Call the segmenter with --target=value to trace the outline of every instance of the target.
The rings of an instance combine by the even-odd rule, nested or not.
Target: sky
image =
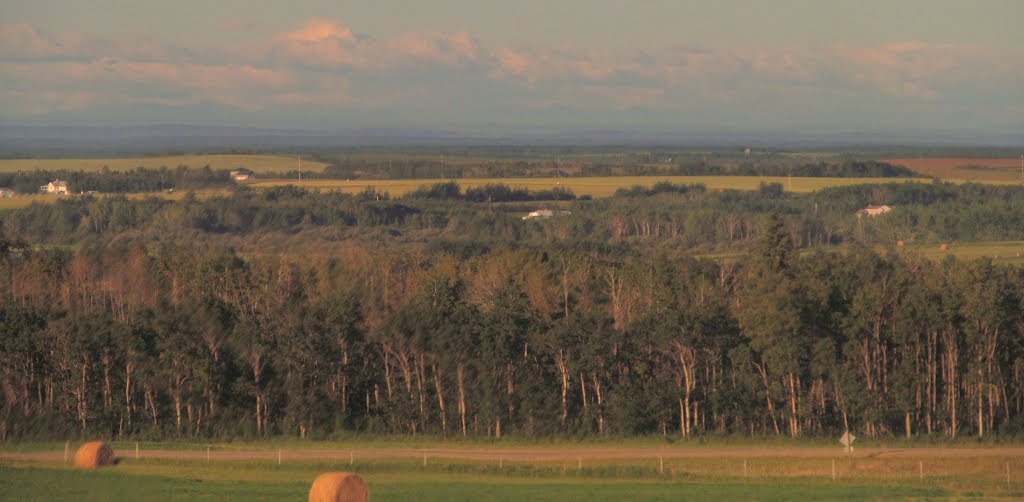
[[[786,131],[885,132],[940,130],[981,137],[987,134],[1024,135],[1024,2],[1017,0],[704,1],[670,0],[429,0],[315,0],[279,2],[244,0],[4,0],[0,5],[0,124],[125,126],[164,123],[318,129],[375,127],[636,129],[670,131]]]

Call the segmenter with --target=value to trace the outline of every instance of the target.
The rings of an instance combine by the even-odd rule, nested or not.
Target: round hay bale
[[[948,244],[944,243],[943,242],[940,246],[940,251],[944,252],[948,251]]]
[[[77,450],[74,460],[75,466],[80,469],[93,469],[106,466],[113,465],[115,460],[114,452],[110,446],[100,441],[85,443]]]
[[[369,498],[368,488],[362,478],[351,472],[327,472],[319,475],[314,481],[309,494],[309,502],[367,502]]]
[[[903,247],[905,244],[906,243],[902,240],[898,240],[897,242],[897,246],[899,247]]]

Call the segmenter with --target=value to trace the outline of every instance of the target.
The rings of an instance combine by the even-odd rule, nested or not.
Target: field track
[[[557,461],[585,459],[590,460],[622,460],[712,458],[834,458],[847,456],[840,448],[685,447],[681,448],[604,448],[548,449],[511,448],[507,449],[407,448],[320,449],[286,449],[281,452],[283,460],[315,461],[320,460],[348,460],[351,455],[359,460],[376,459],[424,458],[424,456],[454,460]],[[858,449],[850,456],[858,458],[953,458],[965,459],[987,457],[1024,458],[1024,447],[994,448],[870,448]],[[234,450],[212,449],[209,454],[210,461],[233,461],[278,460],[278,450]],[[207,450],[143,450],[139,454],[139,459],[184,460],[207,460]],[[63,459],[64,451],[38,451],[34,452],[0,452],[0,460],[58,462]],[[120,456],[134,458],[134,451],[121,450]]]

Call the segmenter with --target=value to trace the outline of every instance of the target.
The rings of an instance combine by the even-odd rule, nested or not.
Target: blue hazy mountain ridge
[[[966,135],[961,132],[937,130],[910,130],[901,132],[839,131],[832,132],[693,130],[675,130],[632,128],[543,128],[468,126],[428,128],[406,127],[379,127],[322,129],[304,129],[168,124],[133,126],[27,126],[0,124],[0,148],[25,154],[42,152],[47,150],[141,152],[157,149],[186,149],[251,148],[268,149],[349,147],[356,146],[432,146],[527,144],[545,145],[706,146],[744,146],[787,148],[840,146],[845,147],[878,145],[977,146],[1016,146],[1024,139],[1012,133],[1000,134]]]

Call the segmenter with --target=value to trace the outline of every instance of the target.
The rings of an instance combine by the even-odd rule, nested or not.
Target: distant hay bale
[[[902,240],[898,240],[897,242],[897,246],[899,247],[903,247],[905,244],[906,243]]]
[[[101,467],[113,465],[115,460],[114,452],[110,446],[100,441],[96,441],[87,443],[80,447],[75,454],[74,462],[76,467],[80,469],[95,469]]]
[[[368,488],[362,478],[351,472],[328,472],[319,475],[314,481],[309,494],[309,502],[367,502],[369,498]]]
[[[943,242],[940,246],[940,251],[944,252],[948,251],[948,244],[944,243]]]

